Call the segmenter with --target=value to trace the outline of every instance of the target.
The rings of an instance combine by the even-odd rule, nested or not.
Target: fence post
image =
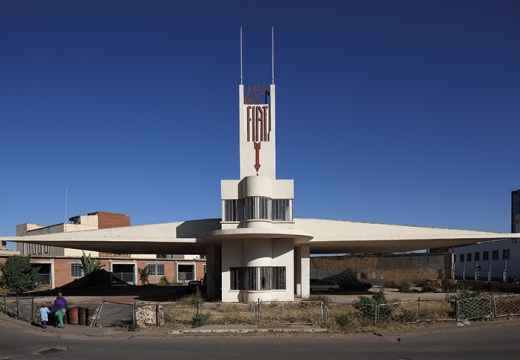
[[[136,324],[136,302],[134,301],[132,305],[132,327],[135,328]]]
[[[496,300],[494,296],[495,295],[491,295],[490,300],[490,310],[491,320],[494,320],[496,317]]]
[[[31,298],[31,321],[32,323],[35,319],[35,314],[34,299],[34,295],[32,295]]]
[[[16,310],[17,318],[21,317],[20,316],[19,311],[19,297],[17,293],[16,295]]]
[[[320,301],[320,306],[321,318],[321,322],[324,323],[328,321],[328,307],[324,302]]]
[[[156,326],[159,327],[160,327],[160,308],[159,304],[156,304]],[[200,315],[200,304],[197,304],[197,307],[198,315]]]
[[[260,321],[260,298],[258,298],[257,303],[257,323],[261,322]]]
[[[325,322],[328,322],[329,314],[328,310],[328,306],[326,305],[324,305],[325,309]]]
[[[419,321],[420,317],[419,319],[420,309],[420,296],[417,301],[417,321]]]
[[[459,300],[457,300],[455,301],[456,305],[456,321],[460,321],[460,305]]]
[[[374,323],[375,326],[379,325],[378,324],[379,312],[379,305],[375,305]]]

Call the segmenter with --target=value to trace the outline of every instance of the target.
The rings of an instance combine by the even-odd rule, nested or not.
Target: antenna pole
[[[65,192],[65,219],[64,223],[67,223],[68,219],[67,220],[68,213],[67,215],[68,209],[67,210],[68,204],[68,188],[66,185]]]
[[[240,27],[240,85],[243,85],[243,53],[242,36],[242,27]]]
[[[274,26],[272,26],[272,84],[274,84]]]

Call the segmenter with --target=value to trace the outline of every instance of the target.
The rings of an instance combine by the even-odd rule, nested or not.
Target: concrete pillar
[[[310,257],[309,259],[310,251],[310,245],[303,245],[300,247],[301,255],[301,297],[305,299],[306,298],[310,297]]]
[[[296,296],[301,297],[302,292],[301,281],[301,248],[302,247],[298,246],[294,248],[294,261],[295,267],[294,271],[295,287],[294,291]]]
[[[51,262],[50,279],[50,289],[54,289],[55,287],[55,265],[54,258],[51,258]]]
[[[206,288],[206,296],[208,300],[212,301],[216,300],[217,296],[217,290],[216,286],[217,282],[216,263],[216,244],[210,244],[206,246],[206,253],[207,257],[206,268],[206,279],[207,283],[205,284]]]

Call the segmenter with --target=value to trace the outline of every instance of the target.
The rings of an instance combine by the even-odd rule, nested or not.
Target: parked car
[[[331,280],[310,279],[310,288],[311,292],[332,292],[340,290],[340,285],[335,282]]]

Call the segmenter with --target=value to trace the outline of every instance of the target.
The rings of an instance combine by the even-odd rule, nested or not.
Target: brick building
[[[81,263],[82,254],[89,255],[94,259],[98,259],[108,277],[101,280],[101,286],[126,284],[133,285],[142,285],[139,280],[138,269],[148,268],[148,284],[158,284],[163,277],[170,283],[186,283],[191,280],[197,280],[204,277],[206,261],[197,255],[169,255],[165,258],[158,258],[156,254],[121,254],[65,248],[42,245],[17,243],[17,252],[11,254],[18,254],[31,257],[31,262],[39,267],[38,287],[43,288],[54,288],[69,285],[82,285],[80,280],[84,275]],[[70,217],[70,223],[63,223],[47,226],[43,226],[31,223],[20,224],[16,228],[16,236],[42,235],[76,231],[84,231],[131,226],[130,216],[126,215],[107,212],[94,212],[86,215]],[[0,263],[5,263],[8,254],[0,255]]]

